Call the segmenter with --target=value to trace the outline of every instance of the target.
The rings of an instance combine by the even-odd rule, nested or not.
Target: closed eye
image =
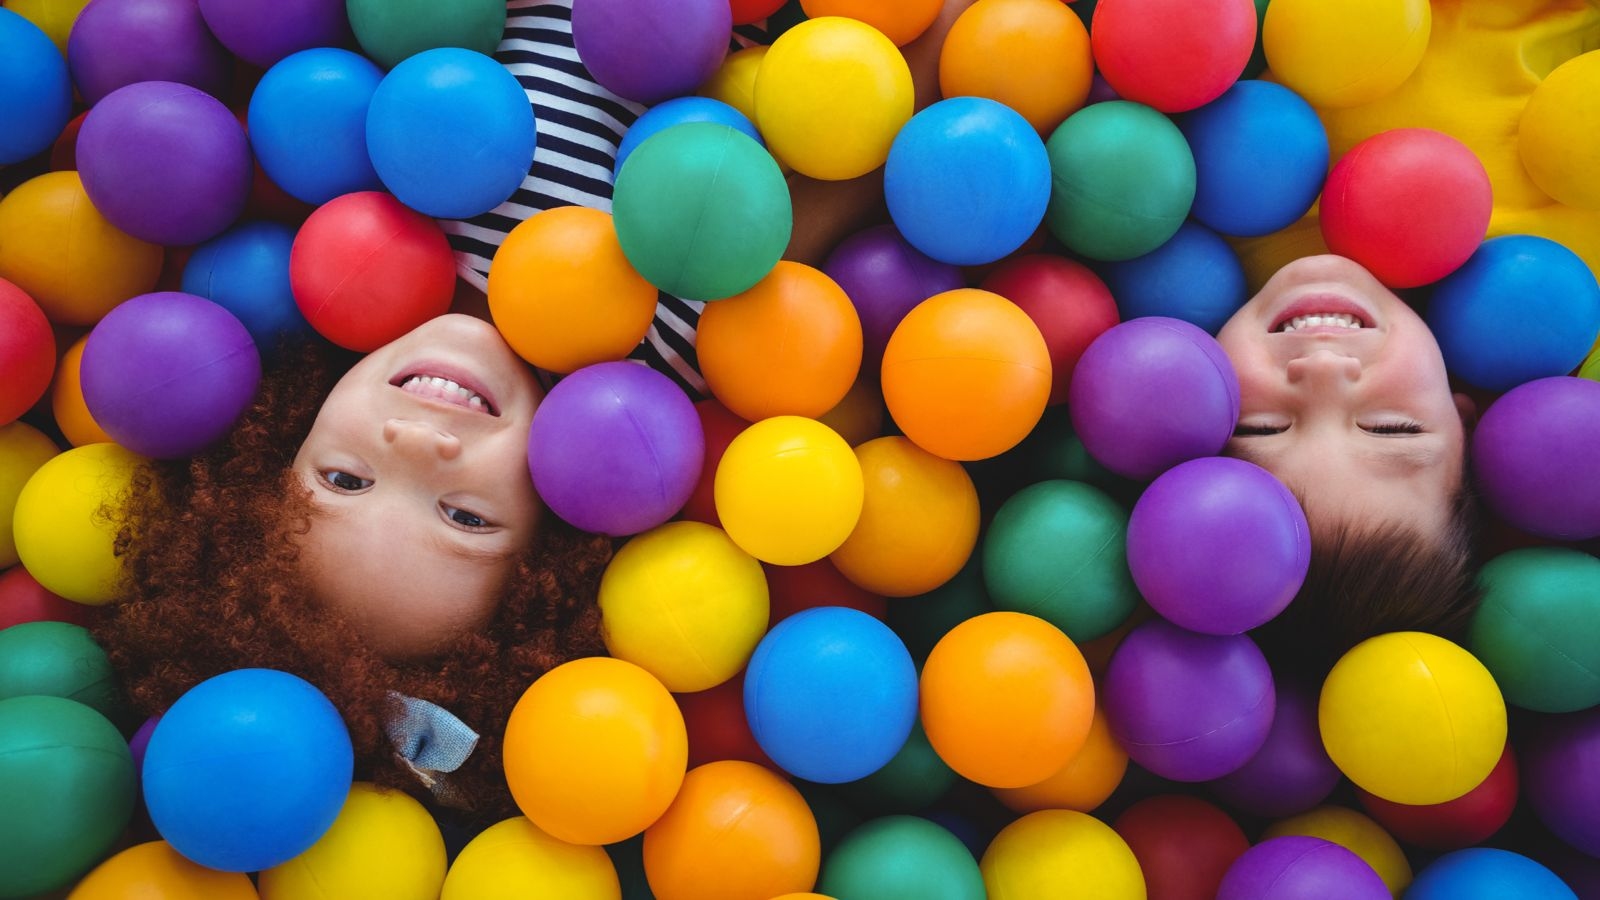
[[[1423,427],[1420,423],[1411,421],[1406,422],[1386,423],[1363,428],[1373,434],[1419,434],[1423,432]]]
[[[1239,423],[1235,428],[1233,433],[1235,437],[1248,436],[1258,436],[1278,434],[1287,430],[1287,426],[1276,426]]]

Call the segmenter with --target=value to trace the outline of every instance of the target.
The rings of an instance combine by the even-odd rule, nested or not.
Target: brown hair
[[[415,778],[396,761],[383,731],[391,690],[441,705],[481,734],[478,748],[450,783],[478,819],[491,820],[514,812],[503,777],[500,744],[509,711],[535,677],[568,659],[604,653],[596,598],[599,578],[612,550],[609,539],[576,531],[553,516],[544,516],[539,541],[518,560],[496,617],[484,633],[465,636],[436,658],[422,663],[392,664],[366,648],[348,623],[307,599],[296,566],[295,538],[311,528],[310,498],[289,467],[328,392],[351,360],[319,346],[286,350],[263,380],[256,402],[221,444],[189,460],[155,463],[137,477],[120,519],[117,547],[126,573],[120,598],[97,633],[135,706],[146,715],[161,712],[197,682],[235,668],[266,667],[294,673],[321,688],[343,716],[355,747],[358,777],[421,792]]]

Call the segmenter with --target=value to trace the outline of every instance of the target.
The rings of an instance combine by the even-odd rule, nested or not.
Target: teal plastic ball
[[[120,696],[117,680],[105,652],[82,626],[56,621],[38,621],[15,625],[0,631],[0,699],[30,695],[59,697],[79,702],[112,719],[119,719],[125,712]]]
[[[1480,571],[1478,580],[1484,596],[1470,623],[1467,648],[1488,668],[1509,704],[1545,713],[1577,712],[1600,704],[1600,559],[1574,549],[1562,547],[1534,547],[1510,551],[1489,561]]]

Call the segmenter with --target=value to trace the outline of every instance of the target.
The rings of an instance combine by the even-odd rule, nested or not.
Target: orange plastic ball
[[[589,845],[615,843],[642,832],[665,812],[682,784],[687,768],[687,732],[676,701],[661,683],[638,665],[607,657],[589,657],[568,662],[547,672],[529,687],[510,714],[504,740],[504,769],[514,801],[531,822],[555,838],[569,843]]]
[[[839,16],[856,19],[877,28],[898,46],[904,46],[917,38],[933,24],[942,8],[942,0],[894,0],[888,3],[881,0],[801,0],[801,5],[807,17],[813,19],[825,16]]]
[[[959,775],[988,787],[1013,788],[1036,784],[1059,772],[1086,745],[1095,709],[1094,686],[1086,663],[1071,639],[1045,620],[1021,613],[993,612],[970,618],[949,631],[931,650],[921,676],[921,720],[934,751]]]
[[[152,841],[130,847],[105,860],[80,881],[70,894],[71,900],[128,900],[132,898],[156,898],[160,900],[257,900],[258,894],[247,874],[209,869],[185,858],[164,841]]]
[[[1041,782],[1019,788],[994,789],[993,794],[1007,807],[1020,815],[1046,809],[1069,809],[1087,813],[1092,812],[1105,802],[1121,783],[1128,765],[1128,755],[1115,740],[1103,711],[1096,708],[1088,736],[1081,750],[1058,772]]]
[[[59,362],[50,391],[52,414],[62,433],[74,447],[113,440],[94,420],[87,407],[82,395],[80,376],[81,361],[87,334],[72,344]]]
[[[1048,348],[1042,334],[1026,312],[999,295],[976,289],[959,289],[932,296],[911,310],[896,328],[887,345],[882,365],[881,382],[888,411],[907,437],[936,456],[963,461],[986,459],[1007,451],[1026,437],[1041,418],[1051,392],[1052,372]]]
[[[1058,0],[980,0],[965,11],[951,27],[940,53],[939,76],[941,91],[944,97],[975,96],[996,100],[1014,109],[1043,135],[1048,136],[1066,117],[1084,105],[1091,87],[1094,68],[1089,35],[1081,19]]]
[[[970,476],[960,464],[929,453],[904,437],[890,436],[869,441],[854,448],[862,469],[865,489],[862,512],[853,532],[829,558],[850,582],[878,595],[904,597],[930,592],[955,576],[970,557],[977,538],[980,516],[978,494]]]
[[[551,372],[569,373],[583,366],[625,358],[645,337],[656,309],[657,291],[625,258],[609,213],[578,206],[565,206],[538,212],[513,228],[495,255],[489,273],[487,295],[491,316],[509,345],[528,362]]]
[[[664,815],[644,833],[643,864],[651,890],[659,900],[739,900],[743,898],[765,898],[813,888],[820,868],[820,837],[814,815],[801,794],[786,779],[757,764],[736,760],[710,762],[689,772],[676,799]]]
[[[812,266],[781,260],[769,275],[743,293],[706,305],[699,322],[695,348],[709,390],[733,413],[753,422],[781,414],[815,418],[831,410],[845,397],[859,373],[863,343],[860,320],[848,296],[830,277]]]

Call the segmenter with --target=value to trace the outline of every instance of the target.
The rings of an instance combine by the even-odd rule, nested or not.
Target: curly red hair
[[[319,346],[285,351],[264,380],[255,403],[221,444],[189,460],[155,463],[137,477],[121,518],[117,545],[126,575],[120,598],[96,632],[138,710],[158,714],[199,681],[236,668],[266,667],[293,673],[320,687],[342,714],[354,743],[358,778],[417,791],[421,786],[394,756],[383,730],[392,691],[433,702],[449,710],[481,735],[478,749],[450,779],[452,789],[477,817],[487,820],[514,813],[503,775],[500,743],[509,711],[534,678],[564,661],[604,653],[596,600],[599,578],[612,553],[609,539],[576,531],[551,515],[544,518],[539,539],[517,562],[497,615],[485,632],[464,636],[440,655],[423,663],[389,663],[363,645],[354,628],[313,602],[297,570],[296,537],[312,527],[310,497],[289,467],[322,402],[350,360]]]

